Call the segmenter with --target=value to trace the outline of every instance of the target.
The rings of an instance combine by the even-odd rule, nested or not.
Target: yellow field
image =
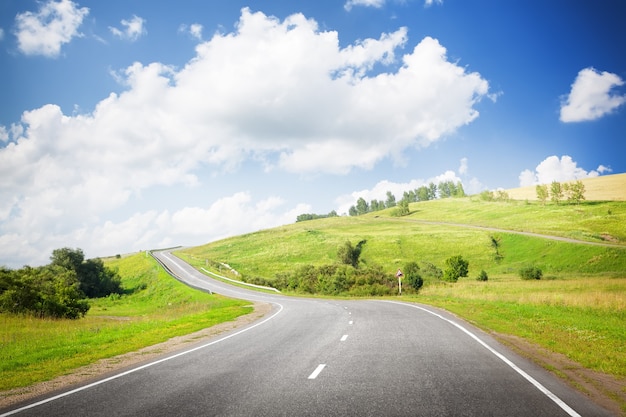
[[[587,201],[626,201],[626,173],[621,174],[608,175],[591,178],[582,179],[585,189],[585,197]],[[511,198],[517,200],[537,200],[536,191],[536,186],[529,186],[506,190]]]

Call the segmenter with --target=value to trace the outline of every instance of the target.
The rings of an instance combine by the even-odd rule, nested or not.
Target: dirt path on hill
[[[407,222],[433,225],[448,226],[474,229],[497,232],[504,233],[508,233],[528,236],[542,238],[559,241],[571,243],[607,247],[622,248],[626,248],[626,245],[604,242],[593,242],[558,236],[549,235],[537,233],[505,229],[484,226],[480,226],[465,224],[423,220],[418,219],[384,218],[388,219]]]

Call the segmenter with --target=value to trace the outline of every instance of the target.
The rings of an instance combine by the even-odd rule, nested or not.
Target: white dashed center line
[[[340,342],[341,340],[342,342],[347,340],[348,336],[349,335],[343,335],[341,339],[340,338]]]
[[[320,364],[313,372],[308,378],[309,379],[316,379],[318,375],[319,375],[326,365],[327,364]]]

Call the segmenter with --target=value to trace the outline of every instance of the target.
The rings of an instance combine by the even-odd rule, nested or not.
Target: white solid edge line
[[[278,303],[273,303],[279,306],[279,310],[271,316],[258,323],[229,335],[208,343],[179,353],[129,370],[95,382],[72,390],[40,401],[8,412],[0,415],[0,417],[9,416],[44,404],[102,384],[161,363],[171,360],[216,344],[243,333],[263,324],[276,317],[283,310],[283,306]]]
[[[309,379],[316,379],[317,377],[325,367],[327,365],[325,364],[321,364],[317,366],[317,368],[311,374],[308,378]]]
[[[382,300],[385,302],[407,306],[422,310],[439,318],[455,326],[468,335],[504,362],[533,385],[540,391],[558,405],[562,409],[572,417],[581,417],[580,415],[557,396],[507,358],[479,338],[474,334],[460,325],[451,320],[446,318],[441,315],[422,307],[413,304]]]

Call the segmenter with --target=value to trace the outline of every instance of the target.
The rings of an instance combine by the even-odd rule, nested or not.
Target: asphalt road
[[[192,285],[231,297],[271,303],[272,312],[260,320],[175,354],[103,378],[87,385],[79,386],[16,406],[0,415],[40,416],[372,416],[610,416],[605,411],[546,372],[513,353],[485,334],[445,312],[421,305],[379,300],[326,300],[293,298],[250,291],[209,279],[169,253],[161,253],[157,256],[181,279]]]

